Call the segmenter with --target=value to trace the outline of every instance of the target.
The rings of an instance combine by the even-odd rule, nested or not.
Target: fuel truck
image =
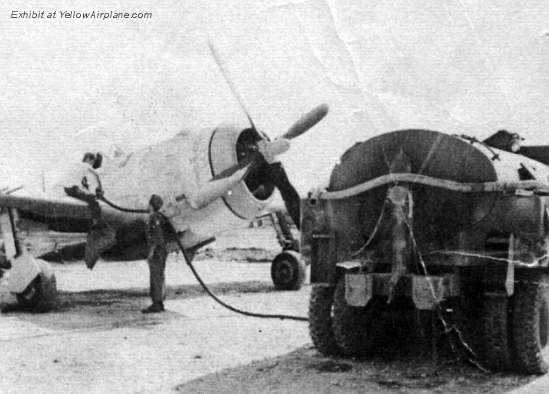
[[[549,275],[548,240],[549,220],[549,146],[521,146],[522,137],[502,129],[486,140],[419,129],[409,129],[386,133],[356,144],[345,152],[333,170],[326,188],[313,190],[303,202],[302,225],[302,252],[311,265],[311,292],[309,308],[309,329],[313,344],[322,354],[367,357],[383,346],[391,332],[388,322],[405,327],[405,316],[430,316],[445,333],[453,333],[481,366],[493,371],[512,369],[531,374],[542,374],[548,371]],[[409,325],[412,332],[418,325]]]

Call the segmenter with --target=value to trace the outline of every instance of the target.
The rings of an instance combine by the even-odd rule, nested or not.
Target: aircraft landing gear
[[[299,253],[292,250],[286,250],[277,255],[273,260],[271,267],[271,277],[276,289],[281,290],[299,290],[301,287],[305,279],[306,267],[304,262]]]
[[[57,302],[57,293],[56,278],[53,270],[49,264],[42,260],[35,260],[40,270],[40,272],[31,283],[27,286],[23,292],[15,294],[19,305],[25,309],[35,312],[46,312],[54,308]]]
[[[283,250],[273,259],[271,267],[271,275],[274,285],[277,290],[299,290],[304,282],[306,274],[306,265],[299,252],[299,244],[292,234],[288,224],[282,213],[277,212],[270,215],[273,226],[276,232],[278,241]]]
[[[36,259],[27,253],[21,246],[17,237],[16,220],[16,210],[4,208],[0,213],[0,228],[2,235],[4,247],[5,257],[9,263],[10,269],[2,268],[9,274],[7,286],[9,291],[15,295],[20,306],[35,312],[45,312],[54,308],[57,301],[57,293],[56,280],[54,272],[50,265],[46,262],[40,259]]]

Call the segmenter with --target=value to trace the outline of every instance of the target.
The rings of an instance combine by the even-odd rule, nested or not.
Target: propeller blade
[[[292,139],[302,134],[311,128],[315,125],[327,115],[329,109],[327,104],[321,104],[306,114],[302,116],[299,120],[294,123],[285,134],[281,136],[281,138]]]
[[[288,139],[283,138],[279,138],[274,141],[270,141],[262,140],[258,141],[258,150],[264,158],[268,163],[273,163],[278,155],[285,153],[290,147],[290,143]]]
[[[186,196],[189,203],[193,209],[200,209],[226,194],[229,190],[241,181],[249,172],[253,162],[249,162],[240,168],[233,169],[232,174],[226,176],[218,179],[213,179],[208,182],[195,191]]]
[[[257,130],[257,129],[246,107],[242,98],[238,92],[230,77],[230,75],[217,51],[213,45],[212,42],[208,41],[208,45],[213,58],[226,82],[235,98],[248,119],[252,129]]]
[[[271,165],[269,168],[269,177],[271,181],[279,191],[288,212],[297,228],[300,229],[300,218],[301,214],[300,203],[300,196],[289,180],[286,172],[283,166],[279,164],[280,165]]]
[[[212,178],[211,181],[219,180],[233,175],[234,173],[247,166],[250,165],[246,174],[257,164],[260,157],[259,153],[254,153],[256,154],[252,154],[240,162],[224,170]]]

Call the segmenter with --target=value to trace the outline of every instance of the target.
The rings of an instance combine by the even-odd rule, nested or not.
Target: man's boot
[[[102,253],[112,247],[116,242],[116,233],[105,221],[99,220],[93,224],[88,233],[85,251],[85,262],[88,269],[93,269],[97,261]]]
[[[163,302],[153,302],[150,306],[142,310],[141,312],[145,314],[154,313],[159,313],[164,311],[165,310],[164,307]]]

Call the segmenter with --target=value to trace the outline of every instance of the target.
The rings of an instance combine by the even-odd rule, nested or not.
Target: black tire
[[[345,296],[345,279],[343,275],[337,282],[334,297],[333,330],[336,343],[344,355],[349,357],[358,356],[366,356],[372,349],[375,342],[374,337],[372,334],[369,320],[368,307],[356,307],[348,305]]]
[[[37,260],[37,264],[39,265],[41,272],[22,293],[15,295],[20,306],[31,311],[39,313],[47,312],[55,308],[57,304],[57,292],[56,279],[52,268],[44,261]]]
[[[546,346],[548,342],[549,304],[547,297],[546,287],[548,282],[546,276],[540,276],[537,280],[522,282],[516,285],[513,305],[512,330],[512,337],[513,345],[517,367],[524,373],[533,374],[543,374],[547,373],[549,369],[548,360],[543,354],[543,350]]]
[[[481,333],[482,339],[481,344],[482,358],[485,365],[492,370],[497,371],[505,370],[509,367],[510,361],[508,322],[508,298],[505,296],[493,296],[485,295],[483,301],[481,316]]]
[[[309,307],[309,331],[312,342],[318,351],[324,355],[329,356],[333,356],[341,354],[341,350],[338,346],[335,339],[332,324],[334,293],[334,287],[320,284],[313,284],[311,291]]]
[[[288,250],[277,255],[273,260],[271,267],[271,277],[276,289],[281,290],[299,290],[301,287],[305,279],[306,270],[306,266],[299,253]]]

